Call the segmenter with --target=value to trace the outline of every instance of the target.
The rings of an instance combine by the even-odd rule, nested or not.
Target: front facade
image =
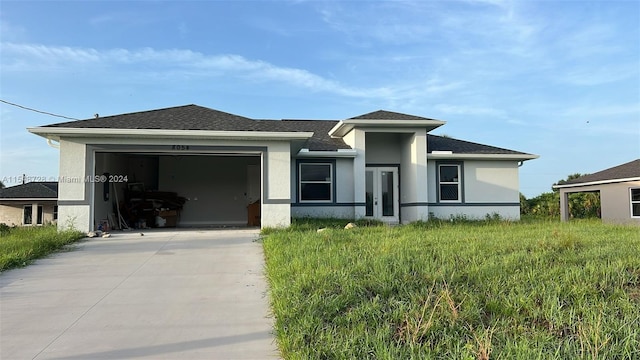
[[[568,194],[578,192],[600,192],[601,217],[604,222],[626,224],[633,224],[640,225],[640,158],[630,162],[577,178],[560,185],[553,186],[560,191],[560,199],[561,221],[569,220]]]
[[[394,224],[461,215],[475,219],[494,213],[506,218],[519,219],[519,191],[518,170],[524,161],[538,156],[429,134],[435,128],[444,125],[444,121],[385,111],[379,111],[340,121],[318,120],[255,120],[193,105],[71,122],[28,129],[34,133],[60,143],[60,188],[59,193],[60,219],[75,219],[74,227],[90,231],[106,221],[112,226],[163,226],[167,224],[182,226],[212,226],[253,224],[255,203],[259,203],[259,222],[262,227],[289,226],[292,217],[333,217],[349,219],[371,218]]]
[[[57,201],[57,190],[58,184],[55,182],[32,182],[0,189],[0,223],[12,226],[33,226],[54,223],[57,221],[58,212]]]

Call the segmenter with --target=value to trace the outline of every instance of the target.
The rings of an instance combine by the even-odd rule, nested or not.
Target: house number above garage
[[[185,151],[190,149],[189,145],[172,145],[172,150]]]

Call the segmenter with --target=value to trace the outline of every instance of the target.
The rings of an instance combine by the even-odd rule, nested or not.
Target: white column
[[[288,227],[291,223],[291,184],[290,180],[291,165],[290,144],[287,142],[270,143],[267,152],[262,156],[267,158],[263,158],[262,175],[263,200],[261,207],[261,227]]]
[[[366,151],[365,140],[366,132],[358,129],[353,129],[353,142],[352,147],[356,150],[357,154],[353,162],[354,190],[354,202],[357,204],[364,204],[366,201],[365,190],[366,166],[365,149]],[[354,218],[359,219],[365,217],[366,213],[366,206],[354,206]]]

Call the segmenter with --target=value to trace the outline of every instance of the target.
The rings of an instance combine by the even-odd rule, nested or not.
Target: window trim
[[[636,215],[633,214],[633,205],[636,204],[640,204],[640,201],[634,201],[633,198],[633,190],[638,190],[636,191],[640,192],[640,187],[632,187],[634,188],[629,188],[629,193],[630,209],[630,217],[633,218],[640,218],[640,214]]]
[[[437,199],[438,203],[455,204],[459,204],[464,203],[464,189],[463,185],[464,181],[464,171],[463,162],[453,161],[445,161],[441,162],[436,162],[436,191]],[[441,182],[440,177],[440,168],[443,166],[456,166],[458,171],[458,182]],[[441,184],[453,185],[453,184],[457,185],[458,189],[458,200],[443,200],[441,197]]]
[[[311,204],[326,204],[335,203],[336,181],[335,161],[321,159],[315,160],[305,160],[303,161],[297,161],[296,165],[297,169],[296,174],[297,199],[298,203]],[[302,183],[328,183],[330,188],[330,200],[302,200]],[[301,174],[303,165],[329,165],[329,171],[331,178],[329,181],[302,181],[302,178]]]

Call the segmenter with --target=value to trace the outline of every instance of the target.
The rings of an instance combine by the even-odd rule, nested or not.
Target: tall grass
[[[382,226],[364,227],[348,230],[331,227],[318,234],[311,223],[298,224],[287,230],[274,231],[265,236],[264,246],[278,341],[283,356],[288,359],[425,359],[480,359],[499,358],[532,359],[601,358],[640,359],[640,233],[637,227],[605,225],[595,221],[511,223],[498,221],[454,223],[434,221],[393,228]]]
[[[26,265],[32,260],[43,257],[61,248],[65,245],[76,241],[85,235],[78,231],[69,230],[58,232],[57,226],[41,226],[39,227],[29,227],[3,228],[0,232],[0,272],[12,268]]]

